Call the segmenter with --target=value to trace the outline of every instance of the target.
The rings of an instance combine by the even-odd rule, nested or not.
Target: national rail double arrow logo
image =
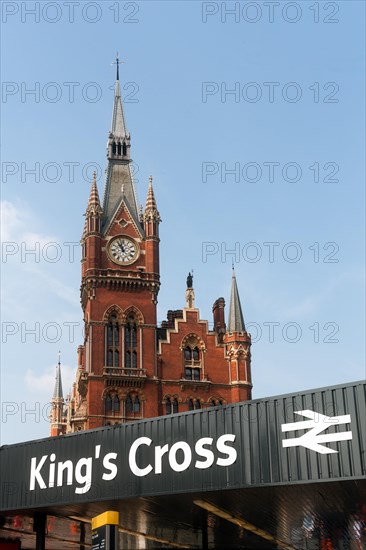
[[[351,415],[343,415],[330,417],[310,410],[304,410],[302,411],[295,411],[293,413],[311,419],[298,422],[289,423],[280,425],[282,432],[286,432],[304,430],[308,430],[306,433],[298,437],[291,438],[282,440],[282,445],[284,448],[301,446],[319,453],[324,454],[338,453],[339,451],[330,448],[324,445],[326,443],[343,441],[352,439],[352,431],[348,431],[324,434],[320,434],[332,426],[337,426],[351,423]]]

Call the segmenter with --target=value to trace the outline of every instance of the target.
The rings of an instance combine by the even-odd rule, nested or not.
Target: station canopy
[[[161,417],[57,437],[0,447],[1,480],[1,514],[0,537],[20,536],[23,548],[34,548],[33,524],[39,513],[47,513],[47,549],[59,548],[61,539],[63,549],[89,547],[91,518],[107,510],[120,512],[120,548],[155,547],[187,548],[318,549],[356,549],[366,547],[366,387],[363,381],[343,385]]]

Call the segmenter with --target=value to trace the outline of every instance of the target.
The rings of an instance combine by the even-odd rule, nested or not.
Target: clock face
[[[116,263],[123,265],[128,265],[133,263],[137,259],[138,255],[138,245],[134,241],[129,238],[125,237],[118,237],[113,239],[109,245],[109,254],[112,260]]]

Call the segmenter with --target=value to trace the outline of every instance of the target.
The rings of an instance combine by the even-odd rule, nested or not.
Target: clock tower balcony
[[[111,386],[143,387],[146,379],[147,378],[146,369],[140,368],[127,368],[113,367],[103,366],[103,376],[105,377],[106,385]]]

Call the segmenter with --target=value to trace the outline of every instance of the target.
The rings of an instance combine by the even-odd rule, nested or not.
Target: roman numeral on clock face
[[[112,259],[116,262],[120,264],[128,264],[133,262],[137,257],[138,249],[136,243],[130,239],[125,237],[118,237],[111,242],[109,249],[110,255]]]

